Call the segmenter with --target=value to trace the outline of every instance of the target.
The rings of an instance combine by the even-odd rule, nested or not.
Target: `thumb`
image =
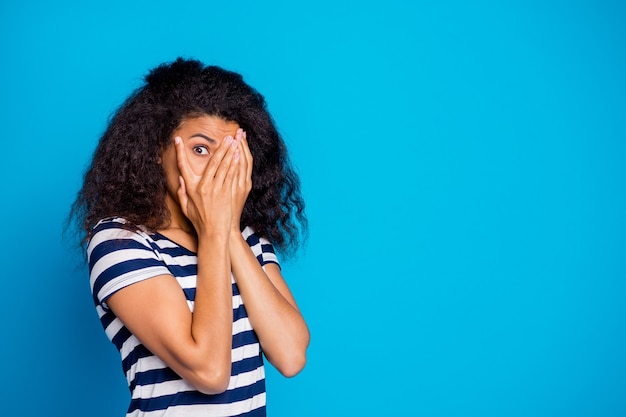
[[[185,182],[182,176],[179,176],[179,183],[180,185],[177,191],[178,196],[180,205],[183,212],[183,214],[187,215],[187,211],[188,197],[186,190]]]

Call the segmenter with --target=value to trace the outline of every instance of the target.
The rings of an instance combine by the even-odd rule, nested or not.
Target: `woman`
[[[109,338],[119,350],[131,393],[128,416],[206,416],[265,416],[265,387],[262,354],[285,376],[294,376],[304,367],[309,336],[307,327],[282,276],[273,247],[288,252],[296,247],[301,231],[307,229],[298,179],[288,163],[286,149],[265,106],[263,97],[243,81],[240,75],[195,61],[180,59],[150,71],[145,84],[131,95],[113,117],[98,146],[72,211],[85,233],[93,298],[101,321]]]

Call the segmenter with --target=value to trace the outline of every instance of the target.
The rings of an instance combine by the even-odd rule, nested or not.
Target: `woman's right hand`
[[[180,183],[177,193],[182,212],[191,222],[197,233],[197,274],[193,307],[191,310],[185,294],[181,289],[181,284],[170,274],[150,278],[125,287],[109,297],[108,304],[128,329],[153,353],[196,389],[207,394],[217,394],[225,391],[230,381],[231,373],[233,311],[231,275],[232,268],[228,248],[233,211],[232,190],[239,163],[238,142],[228,135],[206,159],[206,165],[191,164],[193,157],[183,145],[183,141],[179,136],[174,140]]]
[[[191,168],[181,137],[174,138],[178,167],[180,171],[178,197],[182,212],[193,224],[198,234],[229,234],[233,214],[232,197],[233,182],[236,180],[240,154],[238,147],[241,138],[234,139],[230,134],[224,138],[210,158],[202,174],[198,175]]]

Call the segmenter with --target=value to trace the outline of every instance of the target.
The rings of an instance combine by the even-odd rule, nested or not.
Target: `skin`
[[[262,268],[239,230],[241,212],[252,186],[251,177],[253,160],[243,131],[236,122],[226,121],[215,116],[202,116],[185,119],[174,132],[172,144],[161,152],[161,161],[167,180],[166,204],[171,214],[168,226],[158,232],[198,254],[197,288],[193,314],[189,309],[183,292],[173,275],[163,275],[131,285],[115,293],[108,301],[109,306],[133,334],[151,351],[198,390],[210,394],[220,393],[227,389],[230,377],[231,361],[232,303],[231,272],[237,283],[251,323],[257,334],[266,358],[285,376],[294,376],[304,367],[309,339],[308,329],[278,266],[271,263]]]

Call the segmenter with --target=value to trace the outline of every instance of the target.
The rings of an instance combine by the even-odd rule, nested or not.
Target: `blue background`
[[[71,241],[62,237],[63,224],[95,145],[109,116],[151,67],[179,56],[192,57],[239,72],[266,97],[302,179],[311,227],[309,245],[283,268],[312,331],[308,367],[294,379],[284,379],[268,368],[269,416],[626,416],[626,47],[626,6],[617,1],[475,1],[280,2],[20,1],[11,0],[0,5],[0,97],[2,208],[0,316],[2,323],[0,403],[6,416],[122,416],[129,398],[117,353],[102,331],[91,302],[86,271]]]

